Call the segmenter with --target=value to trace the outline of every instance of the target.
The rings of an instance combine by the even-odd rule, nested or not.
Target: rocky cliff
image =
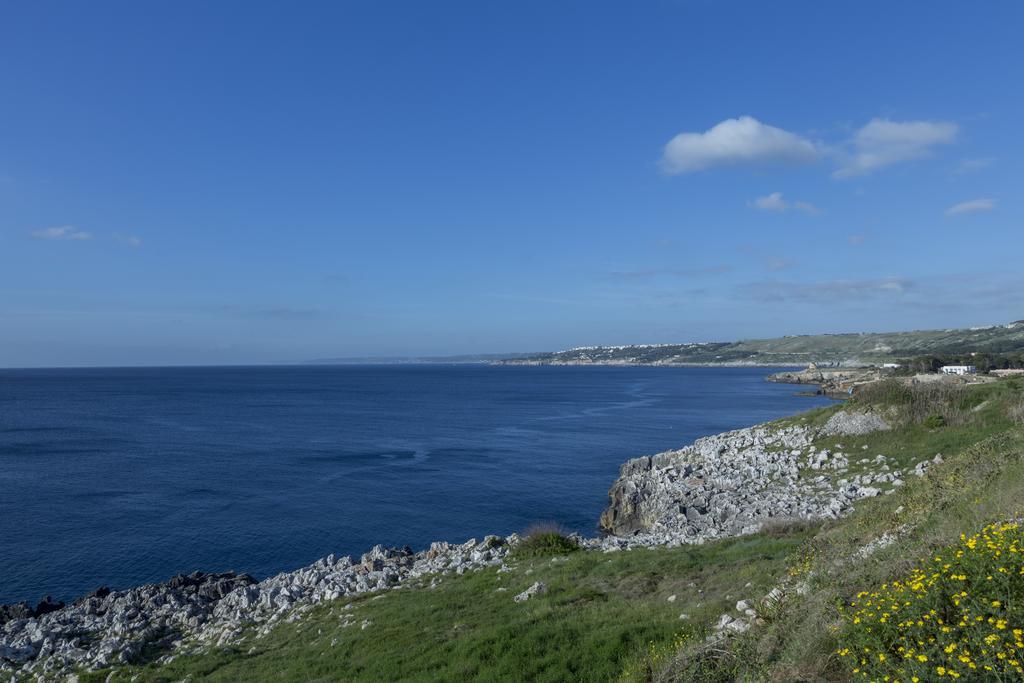
[[[700,543],[715,539],[757,532],[769,520],[837,518],[849,511],[855,501],[891,492],[903,484],[907,475],[922,475],[929,464],[927,460],[905,470],[891,467],[887,456],[845,452],[838,447],[832,450],[817,447],[813,442],[820,436],[854,435],[890,427],[881,416],[873,413],[839,411],[820,428],[762,425],[699,439],[687,447],[625,462],[609,493],[609,505],[601,516],[600,526],[611,535],[601,541],[606,546]],[[859,473],[848,474],[852,464]]]

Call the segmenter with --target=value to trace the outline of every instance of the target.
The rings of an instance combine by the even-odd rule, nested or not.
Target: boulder
[[[34,611],[32,607],[25,602],[20,603],[0,605],[0,626],[10,621],[30,618],[34,616]]]
[[[536,582],[522,592],[513,597],[514,602],[519,603],[527,601],[537,595],[545,593],[547,589],[546,585],[541,582]]]
[[[841,410],[830,417],[821,430],[821,435],[832,436],[863,435],[882,430],[888,430],[892,427],[880,416],[872,411],[856,412]]]

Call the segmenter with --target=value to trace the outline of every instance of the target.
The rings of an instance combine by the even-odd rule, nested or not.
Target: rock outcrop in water
[[[818,386],[817,393],[837,397],[844,397],[862,385],[877,381],[886,376],[883,371],[875,368],[820,368],[812,364],[808,369],[797,371],[784,371],[769,375],[766,380],[773,382],[808,385],[814,385]]]
[[[39,617],[48,613],[59,610],[65,606],[65,602],[55,601],[49,596],[45,596],[34,608],[27,603],[23,602],[7,605],[0,605],[0,626],[12,620]]]

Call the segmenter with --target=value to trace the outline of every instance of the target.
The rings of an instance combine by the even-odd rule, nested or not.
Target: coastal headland
[[[451,544],[440,541],[423,550],[376,547],[359,558],[328,556],[307,567],[258,581],[248,575],[197,573],[127,590],[100,589],[71,603],[5,606],[0,612],[0,669],[19,679],[61,680],[68,676],[165,680],[163,670],[183,678],[192,664],[230,655],[231,667],[245,667],[245,652],[254,657],[283,634],[315,622],[322,633],[325,610],[330,614],[331,648],[386,626],[374,615],[376,600],[393,593],[404,602],[450,590],[468,590],[470,575],[493,584],[487,594],[518,608],[543,602],[561,590],[562,568],[592,572],[610,552],[630,557],[612,583],[628,581],[638,562],[701,557],[710,565],[730,557],[721,576],[746,575],[753,559],[736,548],[758,548],[774,559],[760,567],[773,570],[734,586],[699,589],[696,580],[666,598],[693,642],[712,642],[769,628],[768,610],[807,594],[806,579],[776,565],[817,533],[840,534],[847,546],[816,571],[828,573],[914,536],[915,525],[938,512],[927,508],[909,514],[909,501],[936,484],[933,478],[995,439],[999,468],[1019,434],[1024,384],[1012,378],[981,386],[901,384],[888,379],[861,391],[850,402],[777,421],[703,438],[684,448],[626,461],[610,490],[609,503],[599,522],[604,534],[588,537],[570,535],[547,548],[536,539],[561,536],[551,530]],[[863,506],[887,524],[868,526],[847,537]],[[738,602],[735,610],[720,610],[731,599]],[[753,539],[747,546],[729,545],[742,538]],[[780,544],[788,549],[777,558],[773,549]]]

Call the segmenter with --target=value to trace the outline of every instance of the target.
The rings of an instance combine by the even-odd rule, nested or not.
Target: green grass
[[[852,602],[859,591],[869,591],[907,574],[917,564],[959,540],[960,533],[971,535],[988,523],[1017,517],[1024,502],[1024,432],[1009,419],[1008,412],[1024,393],[1024,386],[1017,381],[970,388],[970,407],[985,406],[963,417],[959,425],[930,429],[914,422],[899,423],[895,429],[859,437],[841,437],[824,440],[817,445],[834,446],[838,440],[850,454],[859,451],[862,444],[870,447],[864,454],[894,456],[908,464],[941,452],[946,460],[923,478],[908,477],[905,485],[892,494],[861,502],[850,517],[823,525],[794,558],[793,586],[805,581],[808,591],[801,596],[791,591],[770,624],[713,651],[695,643],[683,648],[661,670],[655,680],[845,681],[858,679],[835,652],[850,641],[841,606]],[[895,541],[867,556],[857,556],[858,551],[885,534],[894,535]]]
[[[652,647],[700,633],[723,612],[732,611],[737,600],[763,594],[808,534],[784,537],[754,536],[706,546],[607,553],[592,552],[514,561],[514,570],[503,574],[493,569],[444,578],[437,588],[400,590],[321,606],[296,623],[279,625],[268,637],[250,640],[234,648],[179,659],[166,666],[132,667],[116,671],[113,681],[179,681],[189,676],[196,680],[223,681],[393,681],[479,680],[484,681],[607,681],[620,679],[625,671],[644,671]],[[518,605],[511,599],[535,581],[545,582],[549,591]],[[87,681],[105,680],[107,671],[82,676]],[[345,615],[350,613],[354,626],[340,626]],[[359,627],[364,620],[372,622],[365,630]]]
[[[811,428],[819,428],[823,426],[832,415],[846,407],[846,403],[838,403],[803,412],[798,414],[773,421],[770,425],[781,428],[784,427],[801,426]]]
[[[895,429],[875,432],[867,435],[824,437],[815,441],[817,446],[836,450],[840,445],[851,461],[850,474],[868,469],[856,462],[865,457],[872,459],[880,453],[890,459],[889,466],[905,468],[940,454],[946,455],[958,453],[983,440],[1012,429],[1015,425],[1007,411],[1014,399],[1024,394],[1022,383],[1015,381],[1001,381],[993,384],[962,388],[963,393],[955,394],[959,405],[945,409],[951,415],[943,426],[933,427],[926,424],[928,416],[936,413],[926,406],[921,406],[916,418],[909,406],[912,400],[890,400],[891,394],[885,393],[886,400],[878,401],[872,396],[858,397],[842,407],[849,411],[868,407],[883,413],[888,420],[895,423]]]

